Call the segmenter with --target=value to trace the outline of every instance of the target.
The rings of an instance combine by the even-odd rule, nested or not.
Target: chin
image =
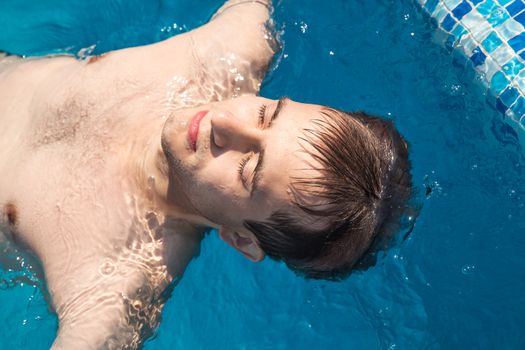
[[[166,122],[162,131],[161,140],[161,146],[168,163],[170,175],[178,178],[180,182],[185,182],[192,177],[192,171],[193,167],[191,163],[190,154],[191,153],[186,141],[186,129],[181,127],[180,123],[171,116]]]
[[[180,130],[177,130],[176,126],[177,126],[173,116],[167,119],[162,130],[161,139],[161,143],[162,149],[168,161],[170,168],[174,166],[176,167],[180,164],[180,160],[175,156],[181,152],[177,150],[177,147],[180,142]]]

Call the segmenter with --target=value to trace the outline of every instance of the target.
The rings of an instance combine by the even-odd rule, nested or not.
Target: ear
[[[265,256],[264,251],[260,247],[253,234],[246,232],[238,232],[221,226],[219,229],[219,235],[221,239],[237,250],[242,254],[248,259],[254,262],[257,262],[263,260]]]

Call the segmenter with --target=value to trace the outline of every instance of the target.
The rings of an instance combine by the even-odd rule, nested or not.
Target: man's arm
[[[253,89],[249,88],[247,92],[257,92],[259,86],[278,46],[273,32],[270,18],[271,0],[230,0],[225,3],[213,16],[209,23],[191,32],[196,59],[201,61],[201,65],[220,71],[232,71],[236,69],[244,78],[254,81],[255,85]]]
[[[274,37],[272,31],[270,16],[272,0],[229,0],[214,14],[208,24],[200,28],[217,41],[223,43],[226,52],[232,52],[256,62],[262,65],[267,65],[271,59],[276,50]]]

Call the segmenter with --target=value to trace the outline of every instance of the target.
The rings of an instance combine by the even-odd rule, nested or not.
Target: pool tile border
[[[487,89],[488,99],[495,108],[503,113],[504,119],[518,134],[522,145],[525,145],[525,0],[417,0],[423,10],[436,20],[439,29],[448,34],[444,44],[461,52],[480,74]]]

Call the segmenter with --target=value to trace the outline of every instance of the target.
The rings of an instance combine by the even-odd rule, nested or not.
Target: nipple
[[[100,60],[105,57],[105,54],[101,54],[103,55],[94,55],[89,58],[87,62],[87,64],[91,64],[96,62]]]
[[[17,217],[18,215],[16,206],[12,203],[7,203],[5,206],[4,211],[6,214],[8,221],[11,226],[15,226],[17,221]]]

